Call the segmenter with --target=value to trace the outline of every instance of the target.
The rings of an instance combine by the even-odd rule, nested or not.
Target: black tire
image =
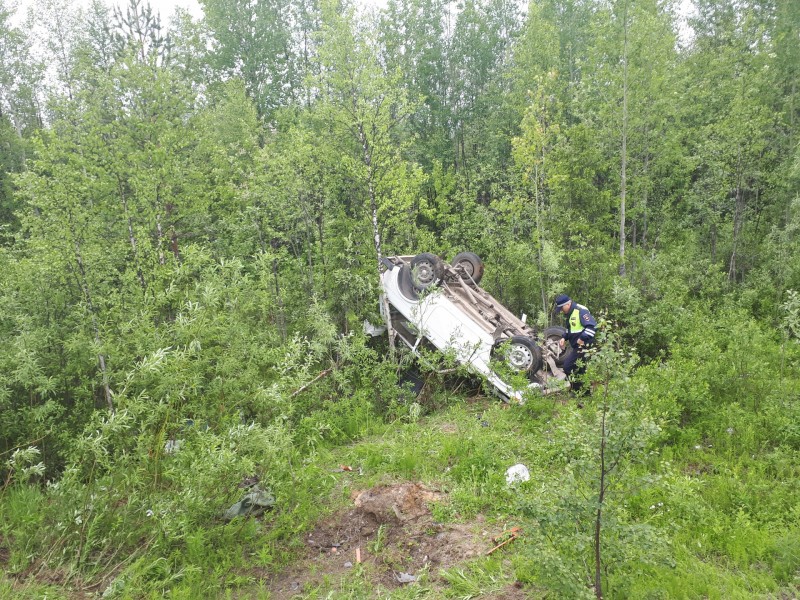
[[[417,399],[424,388],[425,380],[417,368],[412,366],[402,369],[398,375],[398,385],[400,388],[400,399],[404,402],[410,399],[412,401]]]
[[[398,286],[402,295],[409,300],[414,301],[420,300],[418,292],[415,288],[412,279],[410,265],[404,264],[400,269],[398,276]]]
[[[550,345],[552,351],[554,355],[554,361],[556,365],[560,367],[563,366],[564,360],[569,349],[567,345],[562,349],[557,346],[558,341],[562,339],[567,330],[563,327],[559,326],[553,326],[544,330],[545,343],[551,341],[556,343],[556,345]]]
[[[504,343],[505,347],[504,359],[507,365],[516,371],[526,373],[530,378],[542,368],[543,362],[541,350],[534,340],[529,337],[520,335],[511,337],[510,343]]]
[[[411,261],[411,277],[414,288],[421,291],[437,285],[441,283],[444,273],[444,265],[441,259],[437,256],[431,253],[422,253],[415,256]]]
[[[459,274],[464,281],[477,284],[480,282],[484,273],[484,264],[477,254],[470,252],[461,252],[455,256],[451,263],[453,267]]]

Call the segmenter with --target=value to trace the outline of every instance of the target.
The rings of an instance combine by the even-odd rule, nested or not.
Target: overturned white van
[[[448,264],[436,255],[424,253],[413,256],[396,256],[383,258],[381,280],[384,297],[381,302],[382,314],[388,309],[396,337],[416,353],[425,340],[442,352],[452,352],[458,362],[467,366],[469,370],[484,377],[505,400],[523,401],[523,390],[515,389],[501,378],[495,369],[499,359],[514,370],[526,374],[529,381],[528,387],[537,389],[544,393],[567,388],[569,384],[562,369],[563,353],[558,343],[565,329],[551,326],[540,333],[512,313],[479,285],[484,269],[483,263],[475,253],[461,252]]]

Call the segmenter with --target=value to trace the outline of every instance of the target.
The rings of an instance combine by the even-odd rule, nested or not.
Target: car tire
[[[543,362],[541,350],[534,339],[529,337],[517,335],[512,337],[505,350],[504,357],[506,364],[516,371],[526,373],[530,378],[542,368]]]
[[[461,252],[455,256],[451,263],[454,269],[458,272],[464,281],[471,283],[479,284],[484,272],[484,264],[477,254],[470,252]]]
[[[543,335],[544,333],[545,342],[552,341],[557,343],[561,339],[567,331],[564,327],[558,326],[553,326],[544,330]],[[563,366],[564,360],[569,349],[565,343],[564,349],[551,347],[554,355],[554,361],[556,365],[560,367]]]
[[[425,381],[422,375],[416,367],[410,366],[401,370],[398,375],[398,385],[400,388],[400,399],[404,402],[408,400],[414,401],[419,397],[424,387]]]
[[[411,261],[411,277],[414,288],[420,291],[433,287],[441,283],[444,273],[444,265],[441,259],[437,256],[431,253],[422,253],[415,256]]]

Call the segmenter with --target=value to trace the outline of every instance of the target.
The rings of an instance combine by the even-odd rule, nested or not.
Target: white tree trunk
[[[619,273],[624,276],[626,271],[625,260],[625,235],[626,213],[626,179],[627,157],[627,132],[628,112],[627,108],[628,100],[628,63],[627,56],[628,34],[628,26],[627,13],[628,5],[626,0],[624,7],[623,24],[624,31],[623,54],[623,87],[622,142],[621,171],[620,219],[620,226],[619,230],[620,240],[620,250],[619,248],[620,262]]]

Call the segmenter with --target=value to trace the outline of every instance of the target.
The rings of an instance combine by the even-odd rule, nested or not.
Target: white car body
[[[399,330],[396,335],[415,353],[423,337],[439,350],[446,353],[452,352],[458,362],[467,366],[472,371],[481,375],[505,398],[519,402],[523,401],[523,390],[515,389],[500,378],[491,366],[492,352],[499,341],[493,326],[480,316],[470,300],[476,293],[500,304],[477,286],[466,293],[457,286],[443,283],[441,287],[434,287],[417,297],[400,278],[409,276],[402,270],[410,268],[401,260],[408,257],[400,257],[394,267],[383,272],[381,278],[384,295],[390,307],[402,316],[406,323],[405,332]],[[540,384],[532,381],[528,388],[541,388]],[[519,326],[527,329],[523,322],[518,320]]]

